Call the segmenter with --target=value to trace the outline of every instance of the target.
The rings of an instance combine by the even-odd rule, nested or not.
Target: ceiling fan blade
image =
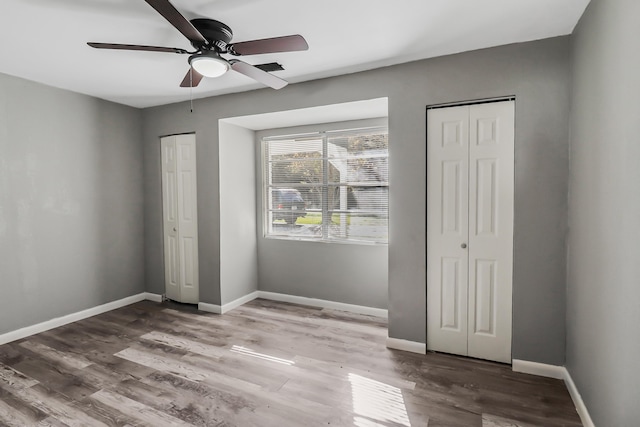
[[[192,23],[188,20],[167,0],[144,0],[150,5],[189,40],[198,44],[206,45],[207,41],[206,38],[194,27]]]
[[[186,54],[188,53],[185,49],[166,47],[151,46],[141,45],[119,44],[106,43],[88,42],[87,44],[93,48],[102,49],[112,49],[121,50],[140,51],[163,52],[182,54]]]
[[[292,35],[286,36],[255,40],[235,43],[228,46],[229,53],[236,55],[247,55],[273,53],[282,52],[301,51],[308,50],[309,47],[305,39],[300,35]]]
[[[197,87],[203,78],[203,76],[192,68],[190,68],[187,73],[180,85],[180,87]]]
[[[286,86],[288,82],[261,69],[247,63],[237,60],[230,60],[231,68],[236,71],[249,77],[261,83],[274,89],[280,89]]]

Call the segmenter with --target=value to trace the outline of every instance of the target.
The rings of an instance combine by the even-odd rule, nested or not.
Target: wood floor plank
[[[37,427],[68,427],[68,425],[52,417],[48,417],[36,423]]]
[[[115,393],[178,419],[197,426],[202,426],[207,424],[209,420],[213,419],[213,413],[208,410],[211,409],[201,404],[201,397],[189,396],[184,396],[174,390],[163,388],[140,381],[131,379],[119,383],[116,390],[109,390]]]
[[[21,427],[36,424],[38,423],[38,418],[42,418],[37,415],[34,410],[32,413],[28,415],[19,410],[20,409],[10,405],[7,401],[6,396],[0,395],[0,425]]]
[[[156,355],[156,354],[134,348],[128,348],[115,354],[118,357],[152,369],[173,374],[191,381],[200,382],[204,381],[209,378],[209,374],[184,362],[179,361]]]
[[[155,369],[151,368],[145,366],[98,350],[87,352],[87,358],[108,372],[110,371],[114,373],[112,381],[117,381],[118,378],[127,378],[129,377],[140,378],[155,372]],[[85,369],[93,368],[91,366]]]
[[[194,382],[204,382],[218,388],[222,387],[240,392],[245,392],[252,391],[259,392],[263,387],[259,384],[244,380],[244,379],[222,373],[217,369],[212,368],[206,366],[206,361],[201,360],[197,361],[196,357],[182,358],[172,358],[167,355],[162,355],[132,347],[115,354],[117,356],[159,371],[172,374]]]
[[[70,369],[82,369],[93,363],[83,357],[62,352],[37,342],[31,341],[26,341],[19,344],[21,346],[34,352],[45,358],[49,359],[60,364]]]
[[[180,359],[208,373],[208,378],[204,381],[217,384],[215,385],[225,384],[229,386],[234,386],[243,390],[278,390],[289,378],[279,371],[268,368],[266,369],[255,363],[247,363],[247,361],[232,357],[224,357],[217,361],[202,356],[197,354],[189,355],[184,356]]]
[[[171,316],[185,321],[192,327],[196,328],[202,325],[209,325],[217,328],[221,328],[232,325],[232,321],[227,320],[227,318],[220,315],[200,313],[196,314],[183,312],[172,308],[166,308],[162,310],[162,312]]]
[[[218,422],[226,422],[230,425],[243,425],[236,422],[238,417],[242,414],[249,413],[249,419],[259,404],[252,396],[245,394],[222,390],[204,383],[198,383],[186,380],[171,374],[158,372],[141,379],[139,382],[165,390],[173,390],[188,404],[194,405],[196,408],[203,407],[202,412],[212,414],[206,417],[206,424],[214,424]]]
[[[495,416],[490,414],[483,414],[482,419],[482,427],[536,427],[535,425],[518,421]]]
[[[30,388],[16,390],[12,393],[32,406],[71,427],[79,427],[89,425],[99,427],[107,425],[98,420],[89,416],[85,412],[74,407],[72,401],[61,395],[38,384]]]
[[[26,388],[30,387],[38,383],[38,381],[25,375],[6,365],[0,363],[0,381],[10,387],[15,389]]]
[[[153,330],[152,332],[145,334],[140,337],[142,339],[162,344],[187,351],[193,353],[199,354],[217,360],[219,360],[223,353],[220,347],[213,346],[195,341],[183,338],[179,336],[162,333]]]
[[[26,359],[13,366],[14,368],[39,381],[40,384],[50,389],[55,390],[71,399],[82,399],[93,393],[97,390],[92,384],[85,383],[79,378],[57,366],[49,364],[45,359]]]
[[[353,410],[353,400],[344,398],[349,395],[351,390],[350,385],[346,382],[327,382],[319,384],[310,384],[306,381],[297,379],[291,379],[277,392],[285,398],[299,398],[315,402],[318,404],[333,408],[337,410],[349,413]]]
[[[88,398],[81,401],[75,402],[74,406],[78,409],[83,411],[92,417],[107,425],[115,427],[128,426],[139,426],[143,424],[135,418],[130,417],[123,413],[117,408],[115,408],[93,399]]]
[[[192,424],[186,422],[133,400],[116,393],[104,390],[100,390],[91,396],[91,399],[96,400],[121,412],[131,417],[139,420],[152,426],[191,426]]]
[[[347,379],[349,374],[361,375],[401,389],[411,390],[415,389],[416,383],[405,379],[383,373],[377,372],[374,370],[350,366],[346,364],[337,365],[317,359],[308,357],[297,356],[293,359],[297,366],[306,369],[315,373],[321,372],[336,377]]]
[[[8,366],[12,366],[20,361],[24,358],[24,354],[19,349],[18,342],[13,342],[0,346],[0,363],[3,363]]]

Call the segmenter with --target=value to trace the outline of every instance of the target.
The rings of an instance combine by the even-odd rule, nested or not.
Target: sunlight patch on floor
[[[290,360],[283,359],[257,352],[247,348],[235,345],[234,344],[230,351],[236,353],[245,355],[273,362],[290,366],[295,364],[295,362]]]
[[[385,423],[394,423],[402,426],[411,427],[409,419],[401,389],[390,385],[355,374],[350,373],[348,376],[352,391],[353,407],[354,412],[357,416],[354,417],[354,425],[358,427],[385,427],[389,425]]]

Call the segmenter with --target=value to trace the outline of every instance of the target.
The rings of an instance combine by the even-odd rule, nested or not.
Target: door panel
[[[173,299],[179,297],[179,288],[180,284],[179,277],[180,273],[179,266],[179,258],[178,243],[176,238],[173,234],[166,237],[166,243],[165,250],[166,255],[165,259],[166,283],[168,288],[167,293],[167,297]]]
[[[495,235],[497,216],[496,205],[498,196],[496,192],[496,179],[497,159],[479,159],[476,163],[476,181],[475,192],[476,190],[475,225],[476,235]]]
[[[442,210],[441,214],[442,222],[442,227],[441,231],[443,235],[454,235],[458,237],[462,235],[461,225],[463,217],[461,210],[461,204],[462,180],[461,176],[462,170],[462,166],[460,161],[457,160],[453,161],[442,161]]]
[[[179,300],[180,296],[180,267],[178,242],[177,199],[176,162],[175,141],[175,137],[169,137],[161,140],[162,182],[163,208],[163,220],[165,279],[165,289],[167,297],[174,300]]]
[[[195,135],[178,135],[176,139],[176,147],[178,154],[177,163],[178,173],[178,188],[182,191],[178,191],[178,218],[182,253],[181,254],[181,262],[184,272],[181,285],[181,302],[190,303],[195,303],[199,302],[198,281],[198,251],[197,202]]]
[[[474,105],[470,110],[470,174],[470,187],[476,190],[470,192],[469,211],[470,218],[469,261],[471,266],[469,278],[469,356],[511,363],[512,308],[513,220],[514,190],[514,101]]]
[[[181,256],[180,261],[184,268],[182,269],[183,273],[181,280],[182,286],[185,288],[194,288],[196,284],[195,269],[194,261],[196,248],[194,239],[187,237],[183,237],[181,240]]]
[[[473,332],[477,334],[495,335],[496,307],[495,296],[496,298],[496,275],[497,263],[493,260],[488,260],[478,259],[475,264],[476,274],[476,288],[474,306],[476,307],[475,314],[475,322]]]
[[[183,221],[193,222],[193,214],[190,196],[192,192],[191,171],[187,172],[182,172],[180,179],[181,184],[180,211],[181,215],[180,219]],[[184,197],[185,194],[188,197]]]
[[[488,146],[497,144],[497,121],[495,117],[489,117],[485,118],[477,118],[477,136],[475,139],[471,139],[479,146]],[[485,108],[481,105],[472,107],[476,112],[478,108]]]
[[[454,258],[442,258],[441,274],[442,273],[440,296],[441,294],[441,315],[440,328],[459,333],[462,323],[460,308],[461,302],[460,291],[461,293],[461,260]]]

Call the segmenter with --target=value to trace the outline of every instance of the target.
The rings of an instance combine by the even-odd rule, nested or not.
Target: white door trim
[[[195,133],[161,137],[161,156],[163,223],[164,258],[165,272],[165,286],[167,298],[184,303],[198,303],[199,297],[198,235],[197,214],[197,181],[196,158],[196,143]]]

